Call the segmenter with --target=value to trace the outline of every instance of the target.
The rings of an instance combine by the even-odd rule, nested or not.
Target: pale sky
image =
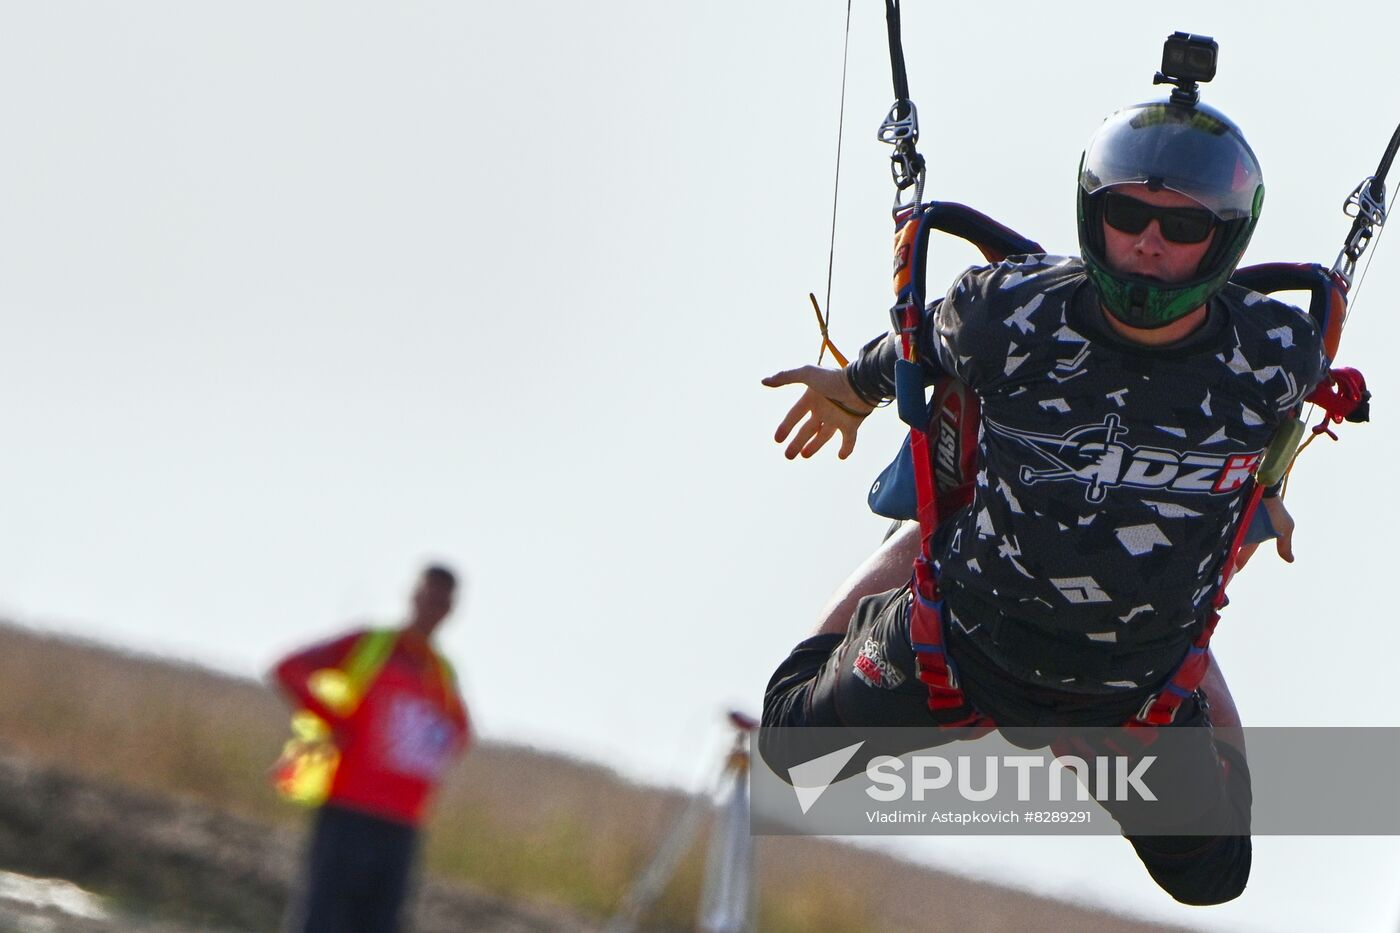
[[[902,436],[892,412],[870,422],[852,459],[787,463],[769,437],[796,393],[762,389],[760,376],[815,358],[817,339],[805,293],[825,289],[844,9],[843,3],[201,3],[0,3],[0,285],[1,341],[0,616],[257,676],[280,652],[364,618],[394,619],[424,558],[447,558],[469,576],[469,595],[443,645],[462,669],[483,735],[581,754],[641,779],[694,786],[713,764],[729,704],[757,712],[764,683],[842,577],[878,542],[885,524],[864,510],[864,492]],[[929,197],[966,202],[1060,251],[1074,251],[1074,173],[1084,141],[1114,108],[1163,95],[1149,84],[1166,34],[1181,28],[1221,42],[1220,74],[1203,95],[1242,126],[1263,164],[1268,196],[1248,260],[1333,261],[1348,225],[1339,204],[1374,166],[1400,114],[1391,57],[1381,45],[1400,23],[1393,4],[1182,3],[1150,10],[1115,4],[906,4],[904,41],[929,164]],[[1294,566],[1261,555],[1236,584],[1215,645],[1248,725],[1400,725],[1391,687],[1400,641],[1388,599],[1388,530],[1400,521],[1384,468],[1400,457],[1390,350],[1399,343],[1400,244],[1381,236],[1337,361],[1368,373],[1377,419],[1307,453],[1288,500],[1299,525]],[[942,840],[922,856],[984,876],[1210,930],[1394,929],[1400,916],[1400,839],[1258,839],[1250,889],[1227,907],[1191,911],[1159,892],[1121,840]],[[859,0],[854,15],[835,273],[833,335],[848,353],[884,328],[890,296],[887,150],[872,139],[891,98],[881,4]],[[929,282],[947,283],[974,255],[952,241],[935,244]]]

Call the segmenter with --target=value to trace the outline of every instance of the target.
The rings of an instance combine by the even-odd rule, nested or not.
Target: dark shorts
[[[935,724],[927,708],[927,690],[917,678],[908,625],[909,590],[905,587],[861,600],[844,635],[817,635],[800,642],[771,678],[765,694],[762,722],[764,727],[920,727],[918,748],[929,746],[927,728]],[[1191,904],[1219,903],[1239,895],[1247,881],[1250,864],[1249,815],[1252,797],[1244,754],[1214,739],[1203,694],[1184,702],[1173,727],[1195,727],[1176,733],[1169,767],[1176,778],[1168,785],[1191,801],[1203,825],[1231,825],[1229,835],[1195,835],[1190,825],[1155,830],[1153,835],[1126,834],[1153,878],[1176,899]],[[1156,685],[1115,694],[1074,694],[1020,682],[985,656],[955,625],[946,632],[948,649],[969,702],[999,725],[1011,741],[1022,744],[1016,737],[1052,727],[1115,727],[1124,724],[1139,710]],[[777,773],[786,773],[787,763],[774,760],[777,743],[765,743],[760,735],[760,748]],[[1126,828],[1133,827],[1134,813],[1120,811],[1112,814]]]
[[[297,933],[393,933],[401,928],[401,911],[410,889],[411,874],[417,848],[417,831],[412,827],[333,805],[324,805],[316,812],[303,897],[295,912],[291,929]]]

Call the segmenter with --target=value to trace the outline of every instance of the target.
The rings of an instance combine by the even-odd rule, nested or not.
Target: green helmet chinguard
[[[1205,105],[1191,107],[1167,101],[1132,106],[1109,117],[1090,141],[1080,162],[1077,209],[1079,241],[1086,270],[1106,310],[1127,325],[1147,329],[1163,327],[1199,308],[1226,285],[1248,245],[1262,208],[1264,187],[1256,158],[1237,127],[1221,114]],[[1110,267],[1105,256],[1100,196],[1113,185],[1142,184],[1186,194],[1213,212],[1219,220],[1213,241],[1202,260],[1196,276],[1187,282],[1172,283],[1121,273]]]
[[[1137,328],[1152,329],[1172,323],[1204,304],[1219,289],[1212,283],[1199,283],[1187,288],[1165,288],[1158,283],[1143,281],[1129,282],[1127,277],[1111,273],[1095,261],[1086,259],[1086,270],[1099,295],[1100,303],[1117,318],[1125,323]]]

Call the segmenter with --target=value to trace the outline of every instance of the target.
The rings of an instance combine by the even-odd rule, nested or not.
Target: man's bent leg
[[[1215,726],[1224,728],[1239,729],[1242,725],[1239,713],[1214,653],[1210,651],[1210,663],[1200,688],[1205,694],[1208,701],[1210,722]]]
[[[773,675],[765,692],[763,726],[901,726],[928,727],[935,724],[927,709],[927,690],[917,677],[908,628],[909,590],[903,587],[860,599],[841,636],[826,632],[811,636],[799,644]]]
[[[864,767],[866,760],[879,754],[897,754],[939,743],[941,737],[927,708],[927,690],[917,678],[908,633],[909,589],[901,588],[860,600],[843,636],[830,633],[814,635],[801,642],[775,672],[766,689],[759,740],[761,755],[774,772],[784,777],[793,766],[855,741],[865,742],[859,754],[847,765],[847,774]],[[897,733],[855,734],[852,730],[862,727],[910,727]],[[822,733],[808,733],[809,727],[826,727]]]
[[[1238,749],[1220,742],[1216,747],[1225,771],[1225,806],[1230,807],[1243,832],[1239,834],[1211,836],[1128,836],[1129,840],[1149,873],[1160,887],[1181,903],[1203,906],[1224,903],[1239,896],[1247,885],[1252,863],[1252,842],[1248,833],[1252,795],[1247,764]]]
[[[799,643],[773,674],[765,691],[761,724],[766,727],[840,726],[829,690],[824,683],[818,690],[818,680],[824,667],[844,641],[842,634],[816,634]]]
[[[1252,863],[1251,822],[1252,794],[1249,772],[1237,729],[1215,730],[1206,710],[1194,698],[1183,705],[1177,724],[1160,728],[1155,740],[1142,751],[1154,758],[1155,779],[1150,771],[1144,777],[1158,799],[1154,803],[1128,802],[1106,803],[1153,879],[1176,900],[1189,905],[1214,905],[1237,898],[1247,883]]]

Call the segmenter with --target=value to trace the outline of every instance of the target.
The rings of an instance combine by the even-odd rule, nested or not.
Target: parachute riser
[[[1386,203],[1386,178],[1400,144],[1400,126],[1397,126],[1374,174],[1363,179],[1343,202],[1343,213],[1354,220],[1345,243],[1331,271],[1343,280],[1350,291],[1354,281],[1357,263],[1386,221],[1389,212]]]
[[[892,105],[877,132],[878,141],[895,147],[891,157],[891,177],[896,189],[892,212],[898,224],[900,212],[921,205],[926,173],[925,159],[917,150],[919,129],[917,109],[910,99],[900,98]]]
[[[1333,273],[1341,277],[1349,290],[1354,283],[1356,264],[1374,238],[1376,231],[1382,227],[1389,213],[1385,201],[1385,185],[1374,176],[1368,176],[1354,189],[1343,204],[1343,213],[1355,219],[1346,241],[1332,268]]]
[[[892,83],[895,100],[876,133],[879,140],[894,147],[891,157],[891,175],[896,191],[892,212],[898,227],[900,212],[922,204],[926,164],[918,150],[919,126],[917,109],[911,100],[902,44],[899,0],[885,0],[886,19]]]

